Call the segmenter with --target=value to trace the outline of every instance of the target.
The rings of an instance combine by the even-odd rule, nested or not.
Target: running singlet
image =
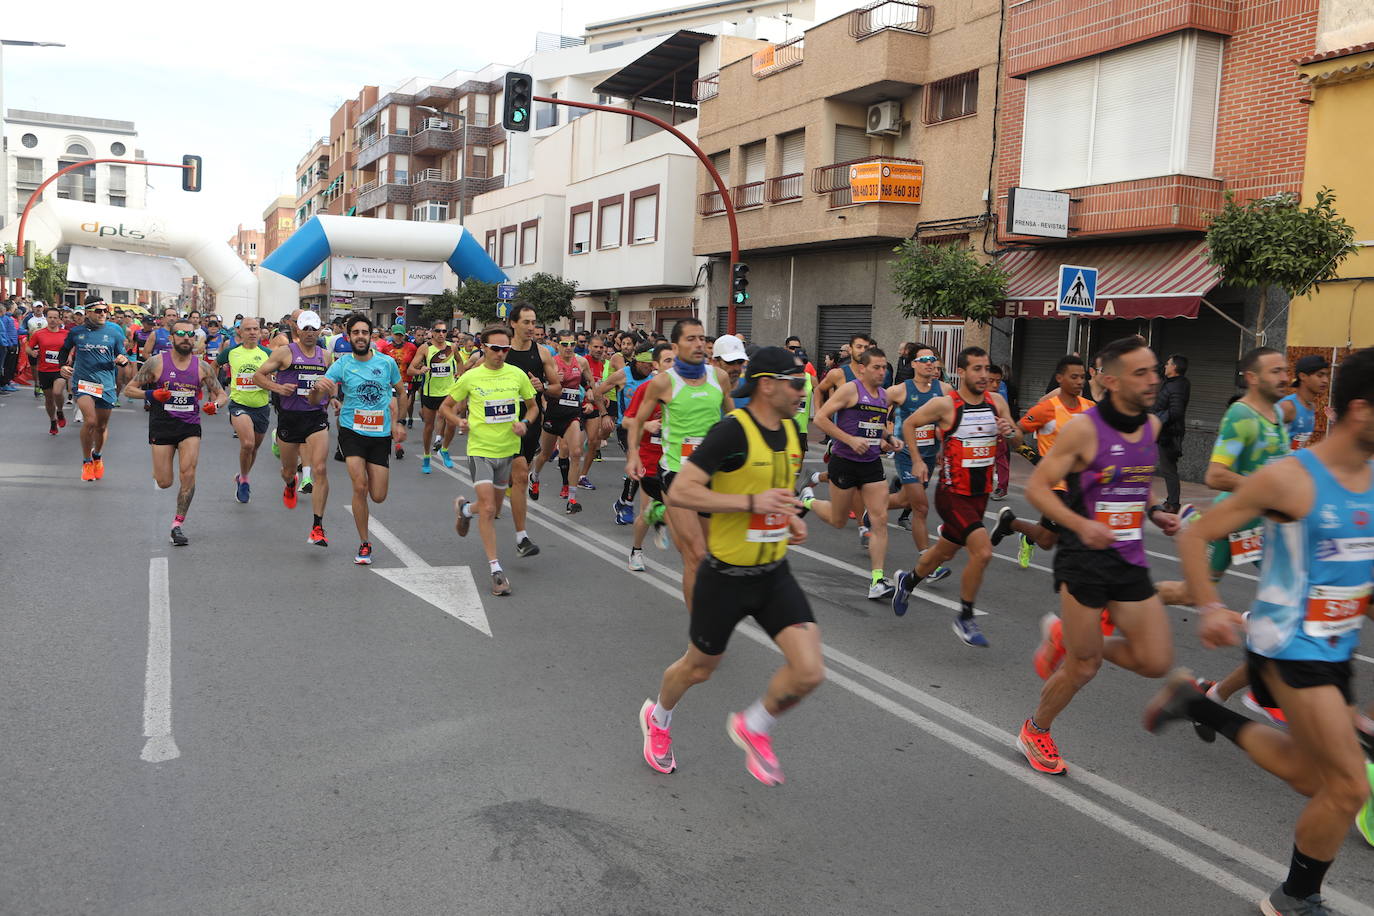
[[[726,463],[716,467],[711,475],[709,486],[714,493],[755,494],[776,488],[790,489],[801,468],[800,439],[794,423],[783,420],[781,425],[785,443],[780,450],[770,446],[753,417],[745,408],[731,410],[726,419],[712,430],[712,437],[732,435],[729,420],[733,419],[743,431],[746,447],[738,467],[725,471]],[[712,557],[734,566],[760,566],[777,562],[785,557],[791,535],[787,515],[744,512],[712,512],[708,535],[708,550]]]
[[[71,349],[75,352],[71,390],[74,397],[87,395],[110,406],[116,405],[118,397],[115,359],[123,354],[124,335],[121,329],[108,323],[97,328],[91,328],[84,323],[75,326],[69,331],[63,350]]]
[[[1304,449],[1294,455],[1314,484],[1314,502],[1307,517],[1286,523],[1265,520],[1266,557],[1247,627],[1247,647],[1255,653],[1277,659],[1336,662],[1348,662],[1357,646],[1372,587],[1371,571],[1374,560],[1374,489],[1357,494],[1344,488],[1314,454]]]
[[[500,459],[512,457],[520,452],[521,441],[513,429],[521,404],[534,398],[534,389],[527,375],[516,367],[504,365],[498,370],[491,370],[482,363],[459,376],[448,395],[455,401],[467,400],[468,405],[469,431],[467,455]]]
[[[189,365],[184,369],[177,368],[170,352],[162,357],[161,372],[154,387],[170,389],[173,397],[164,403],[155,399],[151,403],[149,423],[172,419],[200,426],[200,378],[201,358],[193,356]]]
[[[402,373],[402,378],[409,379],[409,368],[417,351],[416,345],[408,341],[398,347],[393,340],[385,340],[378,346],[378,350],[382,353],[393,358],[397,363]],[[462,350],[457,351],[463,362],[467,362]]]
[[[556,402],[547,406],[550,412],[556,411],[565,414],[571,411],[579,411],[582,405],[582,370],[575,357],[570,363],[565,363],[556,355],[554,359],[556,370],[560,378],[561,392]]]
[[[904,381],[905,391],[905,399],[895,410],[894,424],[897,430],[901,430],[907,419],[930,400],[942,394],[942,386],[938,380],[932,381],[928,390],[923,393],[912,378]],[[936,424],[928,424],[916,428],[916,444],[921,455],[928,458],[936,453],[939,447]]]
[[[856,406],[843,408],[836,412],[834,424],[844,433],[867,439],[870,443],[863,453],[856,452],[844,441],[837,439],[832,443],[831,455],[857,462],[870,462],[878,460],[881,456],[880,443],[884,434],[887,413],[886,390],[880,387],[875,393],[870,393],[859,381],[853,381],[858,397]]]
[[[645,432],[641,436],[639,453],[645,476],[653,476],[657,475],[663,452],[661,434]],[[631,399],[627,409],[629,415],[636,416],[643,402],[647,387],[641,384]],[[656,402],[653,411],[643,421],[647,422],[661,418],[661,402]]]
[[[401,379],[395,360],[371,353],[366,360],[359,360],[355,354],[349,353],[337,358],[324,375],[338,384],[342,405],[339,416],[340,425],[364,436],[385,437],[391,434],[392,419],[390,405],[395,386]]]
[[[675,369],[668,369],[667,376],[670,380],[670,394],[663,411],[661,436],[664,444],[661,467],[675,473],[680,470],[681,464],[703,440],[707,432],[721,419],[721,410],[725,397],[714,372],[708,365],[704,378],[704,384],[690,387]]]
[[[441,397],[449,394],[453,386],[456,374],[456,353],[452,346],[448,348],[449,354],[446,359],[436,359],[443,349],[429,344],[426,349],[427,370],[422,387],[422,394],[429,397]]]
[[[1041,457],[1047,455],[1051,450],[1059,432],[1070,419],[1094,406],[1094,402],[1086,398],[1080,396],[1075,407],[1071,408],[1065,406],[1059,396],[1040,401],[1020,421],[1021,430],[1036,434],[1036,446]],[[1063,480],[1053,485],[1052,490],[1067,491],[1067,485]]]
[[[1289,454],[1288,435],[1276,408],[1276,420],[1268,419],[1240,400],[1229,406],[1221,422],[1210,460],[1242,476],[1248,476],[1265,465]],[[1228,540],[1218,542],[1218,549],[1229,547],[1230,561],[1236,563],[1251,563],[1260,561],[1263,545],[1263,518],[1255,518],[1238,530],[1230,534]],[[1229,496],[1229,492],[1220,492],[1213,501],[1215,505]]]
[[[1139,441],[1131,442],[1105,422],[1096,409],[1084,413],[1095,425],[1097,441],[1096,455],[1087,468],[1070,476],[1069,507],[1081,515],[1111,527],[1114,537],[1112,548],[1124,562],[1140,567],[1148,567],[1145,551],[1143,528],[1151,495],[1151,483],[1156,465],[1156,439],[1152,422],[1147,421],[1139,431]],[[1059,551],[1088,551],[1070,528],[1061,528]]]
[[[641,364],[632,359],[627,362],[624,370],[625,374],[625,381],[618,394],[622,418],[620,423],[625,424],[625,415],[630,410],[629,406],[632,402],[638,389],[652,377],[652,372],[648,373],[641,377],[636,375],[633,367]],[[650,363],[641,363],[647,367]]]
[[[532,376],[544,383],[547,381],[545,375],[540,348],[532,342],[527,350],[519,350],[514,348],[512,340],[512,349],[508,351],[506,365],[511,365],[525,373],[527,377]],[[521,417],[523,419],[523,407]]]
[[[1297,394],[1293,393],[1281,399],[1279,405],[1288,402],[1294,405],[1295,413],[1293,421],[1288,426],[1290,437],[1289,448],[1294,451],[1308,447],[1313,436],[1315,428],[1315,412],[1313,408],[1307,406]]]
[[[154,344],[150,355],[158,355],[170,349],[171,348],[170,337],[170,333],[165,327],[157,327],[154,332]]]
[[[808,434],[810,408],[814,386],[814,374],[809,372],[805,376],[805,386],[798,410],[794,417],[799,433],[804,437]]]
[[[222,332],[212,337],[207,335],[205,342],[205,358],[213,363],[217,358],[220,351],[228,341],[227,335],[224,335]]]
[[[263,407],[269,403],[270,393],[254,383],[254,376],[258,369],[270,355],[270,351],[264,349],[260,346],[250,349],[244,346],[236,346],[226,352],[225,359],[230,368],[229,384],[231,401],[249,408]]]
[[[940,485],[951,493],[966,496],[979,496],[992,493],[998,435],[996,408],[985,396],[984,401],[976,404],[967,403],[955,389],[949,395],[955,407],[954,422],[945,434],[940,473]]]
[[[69,332],[64,330],[50,331],[45,328],[30,335],[30,346],[37,351],[36,371],[43,372],[59,372],[61,365],[59,358],[60,352]]]
[[[325,404],[310,404],[309,393],[317,380],[325,375],[326,369],[324,348],[317,346],[313,357],[306,357],[298,342],[293,341],[289,345],[291,360],[290,365],[277,371],[275,379],[279,384],[290,385],[294,390],[294,394],[279,397],[278,408],[283,411],[319,411],[325,409]]]

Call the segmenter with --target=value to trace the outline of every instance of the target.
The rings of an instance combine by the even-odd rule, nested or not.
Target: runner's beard
[[[193,345],[191,342],[178,340],[174,345],[175,351],[180,355],[189,355],[193,350]]]
[[[362,355],[368,353],[371,348],[370,341],[364,341],[361,345],[357,342],[351,342],[352,350],[355,355]]]

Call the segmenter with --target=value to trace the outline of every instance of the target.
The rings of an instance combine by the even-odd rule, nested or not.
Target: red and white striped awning
[[[1080,246],[1011,250],[997,259],[1000,266],[1010,274],[1007,297],[1000,312],[1001,317],[1046,318],[1068,318],[1057,311],[1059,265],[1064,264],[1098,268],[1095,315],[1083,317],[1118,318],[1196,318],[1201,300],[1221,281],[1218,269],[1208,262],[1206,241],[1194,238],[1177,241],[1161,241],[1103,246]]]

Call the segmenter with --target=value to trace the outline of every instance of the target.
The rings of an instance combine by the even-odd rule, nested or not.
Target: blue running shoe
[[[901,617],[907,612],[909,596],[918,583],[913,572],[898,571],[895,580],[895,588],[891,597],[891,605],[895,615]]]
[[[438,452],[440,458],[446,468],[453,468],[453,462],[450,453],[448,449],[440,448]]]
[[[953,622],[952,627],[956,634],[964,644],[971,647],[988,648],[990,645],[976,621],[971,618],[967,620],[956,618]]]
[[[431,456],[427,455],[422,456],[420,469],[422,474],[431,474]]]
[[[951,575],[951,571],[948,567],[939,566],[924,580],[930,583],[935,583],[947,578]]]
[[[633,525],[635,516],[633,504],[617,500],[615,506],[616,523],[619,525]]]
[[[236,497],[239,502],[245,504],[249,502],[250,496],[250,487],[249,482],[242,480],[237,474],[235,478],[236,486]]]

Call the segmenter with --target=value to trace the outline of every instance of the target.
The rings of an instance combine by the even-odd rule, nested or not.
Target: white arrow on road
[[[373,572],[490,637],[492,634],[474,578],[469,566],[431,566],[374,517],[369,518],[369,535],[380,541],[405,565],[399,568],[372,568]]]

